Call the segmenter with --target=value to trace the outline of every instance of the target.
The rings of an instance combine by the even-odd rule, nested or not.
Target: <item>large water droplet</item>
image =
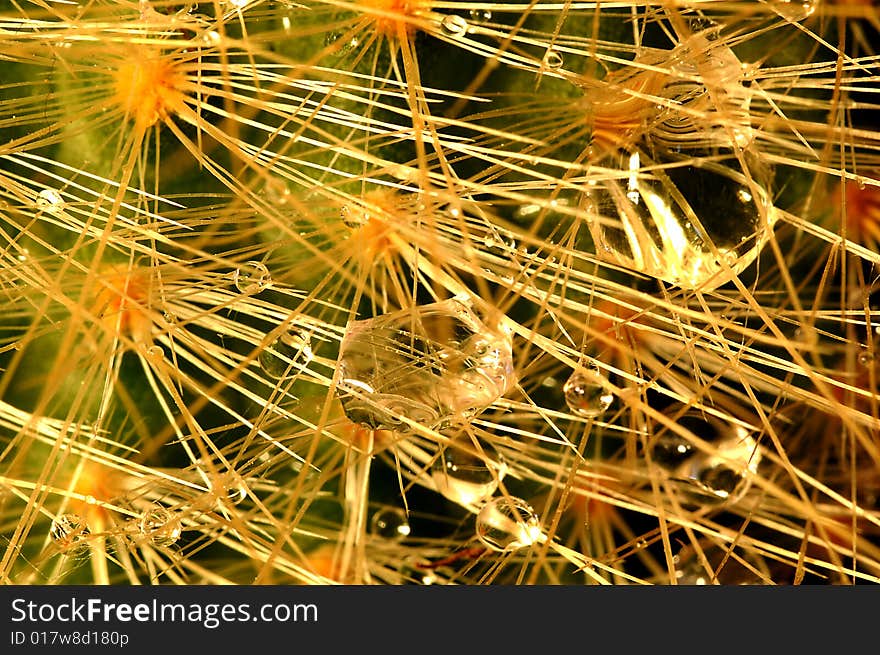
[[[591,362],[573,371],[563,387],[564,396],[569,409],[577,415],[585,417],[595,417],[604,413],[611,405],[614,399],[613,395],[607,388],[608,381],[597,364]]]
[[[69,556],[78,556],[84,554],[88,549],[89,528],[83,518],[76,514],[68,513],[57,516],[53,521],[50,528],[50,537],[60,550]]]
[[[444,33],[453,36],[460,36],[466,33],[468,29],[468,22],[462,17],[455,14],[451,14],[444,17],[441,22],[441,27]]]
[[[286,331],[262,351],[259,356],[259,362],[264,372],[269,376],[275,379],[281,379],[295,376],[305,368],[313,358],[309,333],[299,328],[292,328]]]
[[[407,515],[402,509],[394,507],[387,507],[379,510],[373,515],[370,525],[370,533],[384,539],[395,541],[401,540],[409,536],[411,529],[407,519]]]
[[[742,65],[729,49],[696,37],[674,55],[670,74],[650,73],[653,77],[635,78],[620,83],[665,99],[664,103],[636,103],[629,94],[604,90],[606,95],[597,94],[587,103],[594,121],[594,139],[597,144],[594,177],[586,187],[582,204],[598,255],[612,262],[640,271],[687,289],[713,290],[750,266],[768,240],[777,218],[770,192],[771,171],[750,145],[753,138],[748,104],[751,92],[742,83]]]
[[[498,497],[486,503],[481,509],[476,518],[476,536],[487,547],[498,552],[511,551],[531,546],[543,539],[538,515],[529,503],[519,497]]]
[[[234,271],[233,276],[233,281],[237,289],[242,293],[247,295],[258,293],[268,287],[271,282],[271,276],[267,267],[262,263],[258,261],[248,261]]]
[[[144,512],[138,523],[138,528],[141,535],[147,539],[154,545],[160,547],[166,547],[174,544],[180,537],[182,530],[181,525],[174,512],[157,503]]]
[[[440,428],[469,419],[493,403],[509,389],[514,379],[511,337],[485,324],[468,304],[458,299],[449,300],[411,308],[365,320],[352,321],[348,326],[340,348],[338,393],[348,419],[374,429],[407,430],[405,419],[433,428]]]
[[[687,500],[700,504],[705,503],[735,502],[746,493],[750,485],[749,474],[756,473],[761,457],[757,442],[745,428],[712,415],[706,414],[698,410],[691,410],[676,420],[677,424],[711,447],[708,451],[699,450],[685,435],[671,432],[663,428],[652,448],[652,460],[668,470],[671,478],[683,483],[682,490]]]
[[[801,21],[815,13],[819,0],[778,0],[772,4],[774,8],[782,17],[792,21]]]
[[[444,447],[431,469],[432,479],[438,491],[449,500],[464,505],[471,505],[479,503],[493,495],[506,472],[506,467],[497,452],[487,444],[481,444],[482,454],[478,453],[473,443],[468,439],[461,438],[451,442]]]

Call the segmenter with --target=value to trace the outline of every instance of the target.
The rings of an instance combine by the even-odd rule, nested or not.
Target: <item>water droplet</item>
[[[705,566],[692,545],[684,545],[673,558],[677,585],[755,585],[764,584],[769,577],[762,578],[758,572],[766,572],[766,564],[752,552],[737,547],[734,553],[729,552],[730,548],[712,543],[703,543],[700,549],[710,568]]]
[[[498,552],[511,551],[531,546],[543,539],[539,518],[532,506],[519,497],[498,497],[486,503],[481,509],[476,518],[476,536],[487,547]]]
[[[874,356],[869,350],[864,350],[859,352],[857,359],[858,364],[864,367],[869,367],[873,364],[874,360]]]
[[[474,21],[487,21],[491,20],[492,16],[492,12],[488,10],[484,9],[472,9],[468,12],[470,18]]]
[[[177,319],[176,315],[171,312],[165,311],[162,316],[162,319],[166,327],[171,328],[175,327],[177,324]]]
[[[801,21],[815,13],[819,0],[778,0],[774,6],[777,12],[783,17],[792,21]]]
[[[60,550],[69,556],[76,556],[84,554],[88,549],[87,540],[90,534],[87,524],[78,514],[68,513],[57,516],[53,521],[50,528],[50,537]]]
[[[234,505],[237,505],[244,501],[247,496],[247,489],[243,482],[227,486],[225,494],[227,500]]]
[[[271,276],[268,269],[263,263],[256,261],[248,261],[234,271],[233,277],[233,281],[238,290],[244,294],[253,294],[261,292],[271,284]]]
[[[292,202],[293,196],[289,188],[284,180],[279,178],[271,178],[265,183],[264,190],[264,194],[268,202],[277,206],[285,206]]]
[[[548,69],[558,69],[562,67],[564,62],[562,54],[556,50],[548,48],[543,58],[543,62]]]
[[[310,335],[307,331],[297,328],[292,328],[286,331],[260,353],[259,362],[264,372],[269,376],[275,379],[281,379],[294,376],[301,372],[313,358]]]
[[[156,502],[143,513],[138,523],[138,529],[141,535],[154,545],[160,547],[166,547],[175,543],[180,537],[182,530],[181,525],[172,511]]]
[[[361,207],[355,204],[346,204],[340,208],[340,216],[343,223],[346,227],[352,230],[357,230],[368,222],[369,216],[367,212]]]
[[[669,99],[662,106],[633,104],[631,96],[608,88],[587,99],[594,123],[595,161],[603,176],[584,188],[583,205],[598,255],[610,261],[653,276],[686,289],[713,290],[753,263],[769,238],[779,215],[771,203],[771,168],[750,145],[753,138],[748,104],[751,92],[743,85],[741,63],[727,47],[709,45],[706,38],[695,37],[675,53],[670,75],[650,73],[618,83]],[[618,124],[642,126],[618,131]],[[720,94],[710,93],[709,89],[724,89]],[[608,170],[618,170],[618,175],[608,176]]]
[[[498,275],[501,280],[510,283],[520,271],[521,267],[516,259],[518,253],[516,240],[510,233],[494,230],[484,236],[480,255],[485,264],[482,268],[486,272]]]
[[[761,457],[757,442],[745,428],[715,416],[693,409],[676,420],[679,426],[699,439],[708,443],[710,447],[706,451],[699,449],[683,434],[674,433],[664,428],[658,428],[659,437],[652,448],[652,460],[667,469],[672,479],[681,483],[686,499],[700,504],[705,503],[735,502],[745,494],[750,486],[749,474],[755,474]]]
[[[506,472],[506,467],[497,452],[487,444],[481,444],[482,454],[478,453],[476,448],[469,438],[454,440],[444,447],[432,466],[431,475],[439,493],[450,500],[463,505],[471,505],[479,503],[493,495]]]
[[[147,347],[145,351],[145,354],[148,359],[155,361],[159,361],[163,360],[165,355],[164,351],[162,347],[154,344]]]
[[[440,427],[467,420],[490,405],[507,392],[514,380],[511,336],[484,323],[469,305],[456,298],[349,323],[340,348],[338,371],[340,381],[337,388],[346,416],[351,420],[374,429],[407,430],[406,419],[430,427]]]
[[[36,204],[38,208],[53,214],[59,214],[64,206],[64,201],[62,196],[57,190],[47,188],[40,191],[36,200]]]
[[[462,17],[455,14],[451,14],[444,17],[441,22],[441,27],[444,32],[445,33],[452,36],[460,36],[466,33],[468,29],[468,22]]]
[[[387,507],[379,510],[374,514],[371,520],[370,529],[371,534],[388,540],[399,541],[410,535],[410,526],[408,522],[406,514],[402,509],[394,507]]]
[[[563,388],[566,403],[571,411],[580,416],[593,418],[602,414],[610,407],[615,397],[607,388],[607,381],[601,370],[595,362],[591,362],[575,370],[568,379]]]

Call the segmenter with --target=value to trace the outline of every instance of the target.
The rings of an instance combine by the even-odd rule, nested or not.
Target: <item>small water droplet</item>
[[[268,287],[271,282],[271,276],[268,269],[263,263],[256,261],[248,261],[234,271],[233,276],[233,281],[237,289],[242,293],[248,295],[258,293]]]
[[[244,483],[237,483],[227,487],[225,495],[227,500],[234,505],[237,505],[244,501],[247,496],[247,489]]]
[[[493,495],[506,472],[506,467],[497,452],[487,444],[481,444],[482,454],[478,453],[470,439],[452,440],[442,451],[432,466],[431,475],[438,491],[446,498],[462,505],[472,505],[483,501]]]
[[[602,371],[595,362],[590,362],[575,370],[568,379],[563,388],[566,403],[571,411],[580,416],[593,418],[602,414],[613,404],[614,396],[607,388],[607,381]]]
[[[57,190],[47,188],[40,191],[36,200],[36,204],[38,208],[53,214],[59,214],[64,206],[64,201],[62,196]]]
[[[468,13],[470,18],[474,21],[487,21],[491,20],[492,16],[492,12],[488,10],[484,9],[471,9]]]
[[[460,36],[466,33],[468,29],[468,22],[462,17],[455,14],[451,14],[444,17],[441,22],[441,27],[444,32],[445,33],[452,36]]]
[[[544,56],[543,61],[546,67],[550,69],[558,69],[562,67],[565,62],[561,53],[554,49],[548,48]]]
[[[76,556],[84,554],[88,549],[87,539],[90,533],[87,525],[80,515],[70,513],[57,516],[53,521],[50,528],[50,536],[54,543],[68,556]]]
[[[174,512],[156,502],[143,513],[138,523],[138,529],[141,535],[154,545],[160,547],[166,547],[175,543],[180,537],[182,530],[181,525]]]
[[[857,360],[858,364],[864,367],[869,367],[873,364],[874,360],[874,356],[869,350],[864,350],[858,353]]]
[[[375,512],[371,520],[370,529],[371,534],[388,540],[399,541],[409,536],[411,530],[408,522],[406,513],[401,508],[391,507],[386,507]]]
[[[357,230],[367,223],[369,219],[369,215],[363,208],[355,204],[346,204],[341,207],[340,212],[341,219],[344,225],[351,230]]]
[[[307,331],[297,328],[292,328],[286,331],[260,353],[259,362],[264,372],[269,376],[275,379],[281,379],[294,376],[301,372],[313,359],[310,335]]]
[[[486,503],[479,512],[476,519],[476,536],[486,547],[499,552],[512,551],[531,546],[543,539],[538,515],[529,503],[519,497],[498,497]]]
[[[150,359],[155,361],[159,361],[163,360],[165,354],[163,348],[160,346],[153,344],[146,348],[145,355]]]

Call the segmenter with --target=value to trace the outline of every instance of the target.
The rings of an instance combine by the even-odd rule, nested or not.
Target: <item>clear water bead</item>
[[[372,517],[370,525],[370,530],[371,534],[388,540],[399,541],[409,536],[411,529],[406,514],[402,509],[394,507],[387,507],[377,511]]]
[[[549,48],[544,55],[543,61],[546,67],[553,70],[561,68],[564,63],[563,55],[555,49]]]
[[[778,0],[772,4],[774,8],[782,17],[792,21],[800,21],[805,19],[815,13],[819,0]]]
[[[753,134],[748,107],[752,93],[744,83],[742,65],[730,49],[695,35],[671,55],[671,61],[662,62],[668,73],[653,72],[621,81],[619,85],[657,96],[657,102],[640,104],[628,94],[608,92],[588,99],[589,110],[595,117],[597,139],[607,142],[598,149],[582,203],[597,254],[606,260],[650,275],[686,289],[713,290],[752,264],[766,243],[779,216],[771,202],[771,169],[751,146]],[[641,121],[640,133],[631,138],[614,126],[617,119],[622,123]]]
[[[271,276],[267,267],[262,263],[258,261],[248,261],[234,271],[233,276],[233,281],[237,289],[244,294],[253,294],[261,292],[271,284]]]
[[[36,204],[38,208],[51,213],[57,214],[63,209],[64,203],[63,197],[61,195],[57,190],[47,188],[40,191],[36,199]]]
[[[480,503],[493,495],[506,473],[506,467],[497,452],[487,444],[481,444],[481,454],[469,439],[457,439],[445,446],[433,464],[431,470],[432,479],[439,493],[450,500],[466,506]]]
[[[441,27],[444,33],[453,36],[460,36],[466,33],[468,29],[468,22],[462,17],[455,14],[451,14],[444,17],[441,22]]]
[[[295,376],[305,368],[314,357],[311,347],[311,339],[309,333],[298,328],[292,328],[286,331],[262,351],[259,356],[259,362],[264,372],[271,378],[278,379]]]
[[[69,556],[76,556],[84,554],[88,549],[87,541],[90,531],[84,519],[77,514],[67,513],[57,516],[52,522],[50,529],[50,537],[60,550]]]
[[[163,506],[156,503],[143,513],[138,523],[139,532],[154,545],[160,547],[172,546],[180,537],[182,530],[180,523],[175,517],[175,513]]]
[[[567,405],[572,412],[579,416],[591,418],[603,414],[613,403],[614,396],[607,388],[607,380],[599,367],[594,362],[575,370],[562,388]]]
[[[481,509],[476,518],[476,534],[481,543],[490,549],[500,552],[518,550],[542,541],[543,536],[538,515],[529,503],[519,497],[498,497],[486,503]]]
[[[678,425],[709,445],[708,451],[699,449],[683,435],[664,430],[652,449],[652,460],[668,470],[672,479],[683,483],[682,489],[687,499],[697,503],[709,503],[734,502],[746,493],[750,485],[749,474],[755,474],[761,459],[761,455],[757,442],[745,428],[712,415],[706,414],[698,410],[691,410],[677,420]]]
[[[440,429],[466,421],[490,405],[508,391],[514,380],[511,336],[485,324],[465,300],[453,299],[411,308],[369,319],[350,321],[340,347],[337,390],[346,416],[352,421],[374,429],[406,431],[408,420],[431,428]]]

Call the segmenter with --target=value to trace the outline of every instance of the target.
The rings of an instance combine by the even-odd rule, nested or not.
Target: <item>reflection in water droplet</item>
[[[736,502],[746,493],[751,484],[749,474],[756,474],[761,455],[756,441],[745,428],[717,417],[694,409],[677,419],[677,424],[702,441],[708,442],[710,451],[699,450],[686,435],[671,432],[662,427],[652,449],[652,461],[667,469],[672,479],[683,483],[682,490],[687,499],[699,504],[704,503]]]
[[[773,5],[777,12],[783,17],[792,21],[798,21],[803,20],[815,13],[819,0],[777,0]]]
[[[38,208],[53,214],[59,214],[64,206],[64,201],[62,195],[56,190],[47,188],[40,191],[36,200],[36,204]]]
[[[613,404],[614,396],[607,388],[607,381],[602,371],[594,361],[574,371],[564,385],[563,390],[566,403],[571,411],[580,416],[587,417],[595,417],[604,413]]]
[[[564,60],[561,53],[551,48],[546,51],[543,61],[547,68],[556,69],[563,67]]]
[[[539,518],[531,505],[521,498],[513,497],[498,497],[486,503],[477,515],[476,522],[476,536],[486,547],[499,552],[517,550],[534,544],[543,540]]]
[[[474,21],[487,21],[491,20],[492,16],[492,12],[488,10],[484,9],[472,9],[468,12],[470,18]]]
[[[482,454],[478,453],[473,443],[467,438],[452,441],[444,448],[432,466],[431,475],[438,491],[449,500],[464,505],[477,504],[493,495],[506,472],[506,468],[497,452],[487,444],[481,444]]]
[[[310,334],[304,330],[297,328],[291,328],[285,332],[259,354],[259,362],[264,372],[269,376],[275,379],[281,379],[294,376],[301,372],[313,358],[313,353],[311,347]]]
[[[160,547],[166,547],[175,543],[181,536],[182,528],[173,511],[157,503],[144,512],[138,524],[139,533],[154,545]]]
[[[769,238],[778,217],[770,198],[771,169],[750,146],[754,138],[748,108],[752,92],[744,85],[742,65],[730,49],[713,44],[707,38],[694,36],[677,50],[670,65],[671,74],[647,73],[619,81],[618,86],[657,95],[668,100],[660,105],[634,103],[630,95],[605,89],[585,98],[593,119],[597,177],[586,186],[582,205],[599,256],[682,287],[711,290],[730,280],[753,262]],[[652,129],[638,132],[650,123]]]
[[[87,540],[90,533],[85,521],[78,514],[68,513],[57,516],[53,521],[50,528],[50,537],[60,550],[69,556],[80,556],[89,550]]]
[[[738,547],[731,552],[730,547],[725,547],[712,543],[702,543],[700,549],[708,567],[704,563],[694,547],[690,544],[683,546],[673,558],[677,585],[761,585],[771,578],[763,559],[751,552]]]
[[[468,28],[468,22],[462,17],[455,14],[451,14],[444,17],[441,22],[441,27],[446,34],[453,36],[459,36],[465,34]]]
[[[484,324],[471,307],[459,299],[452,299],[349,323],[340,348],[338,392],[348,419],[374,429],[407,430],[405,419],[430,427],[442,428],[454,423],[468,420],[494,402],[511,388],[514,378],[511,336]]]
[[[352,230],[356,230],[366,224],[370,218],[368,214],[361,206],[354,204],[346,204],[341,207],[340,212],[340,216],[343,223],[346,227]]]
[[[248,261],[234,271],[233,277],[233,281],[237,289],[244,294],[255,294],[267,288],[271,282],[271,276],[268,269],[263,263],[256,261]]]
[[[244,483],[236,483],[226,488],[226,499],[234,505],[240,504],[247,496],[247,489]]]
[[[410,535],[410,526],[408,522],[406,514],[402,509],[394,507],[387,507],[379,510],[374,514],[371,520],[370,529],[371,534],[388,540],[399,541]]]

